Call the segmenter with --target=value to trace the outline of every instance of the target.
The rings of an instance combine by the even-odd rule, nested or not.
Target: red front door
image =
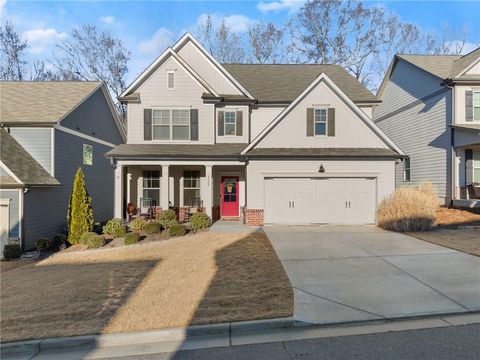
[[[238,187],[239,177],[231,176],[225,176],[221,178],[221,217],[239,217],[239,204]]]

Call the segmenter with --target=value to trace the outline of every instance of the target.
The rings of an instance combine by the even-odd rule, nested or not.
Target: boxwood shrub
[[[186,230],[184,226],[180,224],[176,224],[171,226],[170,226],[168,230],[168,234],[170,237],[181,236],[185,235],[186,234]]]
[[[139,234],[130,232],[131,233],[127,233],[124,237],[124,244],[126,245],[130,245],[135,244],[139,242],[140,238]]]
[[[18,244],[5,244],[3,252],[3,256],[5,260],[11,260],[18,259],[22,255],[22,251],[20,245]]]
[[[114,219],[109,220],[103,228],[104,235],[105,234],[107,234],[112,236],[115,238],[122,237],[125,235],[126,231],[125,227],[122,220],[118,218],[114,218]]]
[[[159,223],[155,222],[150,222],[152,223],[147,223],[144,227],[144,232],[148,235],[156,234],[161,232],[161,226]]]
[[[35,242],[35,245],[36,249],[40,252],[51,250],[53,246],[53,242],[50,239],[46,238],[41,238]]]
[[[80,243],[87,245],[87,248],[99,248],[105,245],[105,241],[104,237],[94,232],[87,232],[82,235],[80,239]]]
[[[134,230],[143,230],[145,225],[147,224],[147,221],[145,219],[141,218],[134,218],[130,223],[130,228]]]
[[[202,212],[197,212],[192,215],[190,219],[191,226],[194,232],[195,231],[205,229],[210,227],[212,223],[210,218],[206,213]]]

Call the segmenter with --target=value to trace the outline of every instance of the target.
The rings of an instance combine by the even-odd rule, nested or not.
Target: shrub
[[[85,183],[84,175],[82,169],[79,167],[76,173],[75,177],[67,215],[68,227],[69,234],[68,241],[72,244],[78,243],[82,234],[91,230],[94,222],[93,217],[92,202],[91,198],[88,194]]]
[[[169,227],[178,223],[176,220],[176,214],[174,210],[168,209],[170,210],[166,210],[162,211],[158,214],[157,215],[156,219],[159,224],[165,229],[168,229]]]
[[[96,236],[100,236],[97,233],[93,232],[89,232],[82,234],[82,235],[79,242],[81,244],[89,245],[88,244],[91,238],[95,237]]]
[[[122,237],[124,236],[126,232],[125,227],[122,220],[118,218],[114,218],[114,219],[109,220],[103,228],[103,233],[106,234],[113,236],[115,238]]]
[[[101,235],[103,232],[103,227],[101,223],[99,222],[95,222],[93,226],[92,231],[98,234],[99,235]]]
[[[139,242],[140,238],[139,234],[133,233],[127,233],[124,237],[124,244],[126,245],[130,245],[135,244]]]
[[[86,244],[89,249],[92,248],[99,248],[104,246],[105,245],[105,241],[104,237],[95,233],[95,236],[90,237],[88,240],[87,244]]]
[[[151,222],[153,223],[147,223],[144,227],[144,232],[148,235],[156,234],[161,232],[161,228],[160,224],[156,222]]]
[[[176,225],[172,225],[168,230],[168,234],[170,237],[181,236],[185,235],[186,234],[186,230],[184,226],[180,224],[174,224]]]
[[[143,230],[145,225],[147,224],[147,221],[142,218],[136,218],[131,221],[130,226],[133,230]]]
[[[418,187],[405,187],[397,189],[393,194],[381,202],[378,213],[378,225],[384,229],[402,232],[419,231],[429,230],[435,223],[436,219],[436,211],[439,205],[438,198],[435,191],[431,185],[423,184]]]
[[[22,255],[22,251],[21,248],[19,244],[5,244],[3,252],[3,256],[5,260],[9,260],[18,259]]]
[[[67,240],[67,236],[65,234],[61,233],[57,234],[53,237],[53,243],[56,248],[58,248],[64,246]]]
[[[210,227],[212,223],[211,220],[207,214],[203,212],[199,212],[195,213],[191,216],[190,221],[193,231],[196,231],[208,228]]]
[[[53,242],[50,239],[46,238],[41,238],[35,242],[35,245],[36,249],[40,252],[51,250],[53,246]]]

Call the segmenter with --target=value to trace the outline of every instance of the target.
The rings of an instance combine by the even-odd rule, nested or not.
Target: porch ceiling
[[[455,124],[449,125],[452,127],[456,129],[474,132],[480,133],[480,124],[476,123],[478,124]]]

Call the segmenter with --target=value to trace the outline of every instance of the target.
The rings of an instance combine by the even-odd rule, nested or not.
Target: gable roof
[[[102,82],[64,81],[46,81],[42,82],[28,81],[0,81],[0,123],[31,123],[54,124],[62,119],[102,85]]]
[[[265,102],[290,103],[296,98],[322,73],[324,73],[335,82],[350,99],[355,102],[376,102],[377,98],[356,79],[340,66],[332,64],[223,64],[226,70],[230,72],[259,102]]]
[[[369,118],[342,90],[339,86],[328,77],[325,73],[321,73],[307,88],[298,95],[296,99],[289,104],[275,119],[258,134],[242,152],[242,156],[251,150],[282,120],[302,101],[304,97],[310,93],[320,82],[324,81],[357,115],[389,148],[401,155],[405,155],[399,147]]]
[[[0,131],[0,160],[13,174],[23,185],[50,186],[60,185],[60,183],[53,177],[6,131],[3,127]]]

